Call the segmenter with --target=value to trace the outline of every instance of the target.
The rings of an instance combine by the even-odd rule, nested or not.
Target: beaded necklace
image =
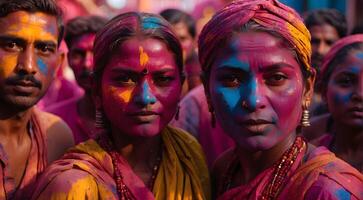
[[[111,157],[114,169],[114,179],[116,183],[116,187],[118,195],[120,199],[121,200],[136,200],[136,198],[132,193],[123,180],[124,178],[122,174],[121,170],[118,166],[122,165],[121,157],[118,152],[114,149],[114,147],[108,137],[103,134],[101,134],[98,141],[102,148],[103,148],[108,152]],[[154,184],[159,168],[161,161],[161,156],[162,148],[160,148],[160,152],[158,157],[157,158],[154,166],[153,169],[152,175],[147,185],[148,189],[152,191]]]
[[[282,156],[279,160],[274,166],[272,175],[269,179],[267,186],[263,189],[262,196],[258,199],[265,200],[271,200],[276,199],[279,193],[289,174],[289,171],[295,162],[300,153],[306,148],[306,143],[302,137],[298,136],[295,140],[293,144]],[[228,167],[226,175],[222,183],[222,187],[219,188],[218,194],[220,195],[226,191],[230,188],[232,182],[232,178],[237,171],[239,170],[240,166],[237,155],[232,161]]]

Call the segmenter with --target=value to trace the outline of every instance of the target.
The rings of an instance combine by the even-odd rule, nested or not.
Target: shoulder
[[[358,194],[354,194],[348,189],[343,185],[335,180],[323,175],[320,175],[317,180],[308,190],[305,196],[305,199],[330,199],[335,200],[356,199],[362,199],[363,197],[363,190],[362,188],[363,186],[361,182],[360,185],[356,185],[357,189],[361,187],[360,196],[355,196]],[[353,184],[358,184],[360,183],[354,182],[350,183]]]
[[[48,161],[51,162],[57,159],[64,154],[66,150],[74,145],[73,135],[71,130],[68,126],[62,119],[55,115],[42,111],[36,111],[38,112],[38,116],[43,129],[46,135],[47,146],[48,150]]]
[[[98,187],[95,178],[88,173],[84,171],[77,169],[71,168],[73,169],[63,171],[51,179],[48,183],[44,184],[46,188],[42,188],[41,191],[36,191],[35,194],[36,199],[86,199],[90,197],[94,197],[98,195]],[[41,178],[40,183],[43,182]]]
[[[303,128],[303,134],[305,138],[309,141],[315,139],[319,137],[327,131],[326,129],[328,121],[330,117],[330,114],[325,114],[312,118],[311,121],[311,125],[312,126]]]

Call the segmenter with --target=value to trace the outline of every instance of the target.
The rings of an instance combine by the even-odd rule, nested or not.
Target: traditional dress
[[[308,155],[306,157],[302,152],[298,157],[289,171],[288,174],[287,182],[284,187],[280,189],[281,191],[277,198],[279,200],[287,199],[302,200],[336,200],[349,199],[354,200],[363,199],[363,175],[348,164],[338,158],[324,147],[318,147]],[[249,200],[255,200],[260,199],[264,189],[273,175],[273,167],[270,167],[262,172],[255,178],[247,184],[232,188],[222,194],[218,198],[218,200],[240,199]]]
[[[45,112],[40,111],[33,107],[30,123],[28,125],[29,132],[31,140],[31,147],[28,159],[27,159],[25,171],[23,176],[18,186],[16,187],[14,180],[9,174],[10,169],[8,165],[8,156],[0,143],[0,160],[1,164],[0,173],[0,199],[29,199],[34,189],[35,184],[47,165],[47,151],[46,132],[47,128],[61,119],[55,116]]]
[[[202,84],[189,92],[181,101],[179,105],[180,106],[179,113],[179,119],[171,122],[172,125],[180,128],[185,130],[195,136],[201,145],[205,153],[208,162],[208,166],[211,167],[215,160],[221,153],[234,146],[234,141],[225,133],[218,123],[216,123],[216,127],[213,128],[211,122],[211,115],[208,109],[208,106],[204,91],[204,87],[203,88]]]
[[[123,181],[136,199],[145,200],[149,199],[172,200],[210,199],[210,187],[208,171],[201,148],[194,138],[187,133],[179,129],[168,127],[161,132],[163,146],[162,157],[152,192],[144,184],[133,171],[124,158],[120,167],[123,177]],[[115,171],[111,156],[94,140],[89,140],[78,145],[65,154],[62,159],[55,162],[46,170],[40,181],[34,194],[33,199],[119,199],[114,176]]]

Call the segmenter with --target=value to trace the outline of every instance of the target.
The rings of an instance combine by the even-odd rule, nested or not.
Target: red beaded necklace
[[[284,153],[278,162],[274,166],[272,175],[269,180],[269,182],[262,192],[262,196],[258,199],[265,200],[271,200],[276,199],[281,190],[283,185],[288,177],[289,171],[295,162],[298,156],[306,147],[306,143],[302,137],[298,136],[295,140],[292,146],[286,151]],[[227,171],[222,183],[221,187],[219,189],[218,194],[220,195],[226,191],[230,188],[232,182],[232,178],[239,169],[239,163],[237,155],[231,162],[227,168]]]
[[[114,146],[108,138],[108,137],[101,134],[98,141],[102,148],[103,148],[108,152],[111,157],[114,169],[114,179],[116,183],[116,187],[118,195],[121,200],[136,200],[135,196],[134,196],[130,190],[126,185],[123,180],[123,177],[121,171],[118,166],[122,165],[121,159],[119,154],[114,148]],[[154,164],[152,175],[147,185],[151,192],[156,178],[161,161],[161,156],[158,156],[155,165]],[[161,155],[161,151],[160,154],[158,155]]]

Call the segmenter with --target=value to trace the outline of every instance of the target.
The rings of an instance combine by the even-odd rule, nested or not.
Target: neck
[[[18,141],[21,140],[27,136],[28,132],[27,127],[31,117],[32,112],[32,108],[28,109],[24,111],[18,111],[6,109],[1,108],[0,119],[0,137],[3,138],[14,138],[18,140]]]
[[[333,145],[336,150],[336,152],[343,153],[362,151],[363,149],[362,142],[363,144],[363,129],[361,128],[352,127],[348,127],[345,125],[334,123],[335,137],[334,143]],[[346,131],[349,130],[349,132]]]
[[[241,167],[242,173],[244,178],[243,182],[246,183],[250,182],[254,178],[264,170],[270,167],[279,160],[286,150],[289,149],[294,142],[296,135],[295,133],[291,133],[291,134],[273,147],[269,149],[261,151],[257,151],[253,152],[247,150],[242,147],[238,146],[237,149],[237,154]]]
[[[83,118],[91,120],[94,120],[95,114],[95,106],[92,97],[90,93],[85,93],[85,95],[79,100],[77,105],[78,109],[79,115]]]
[[[112,136],[113,142],[117,151],[125,158],[133,169],[137,168],[141,166],[153,167],[155,161],[160,154],[161,146],[161,135],[159,134],[153,137],[137,137],[131,136],[121,133],[118,131],[112,131]]]

